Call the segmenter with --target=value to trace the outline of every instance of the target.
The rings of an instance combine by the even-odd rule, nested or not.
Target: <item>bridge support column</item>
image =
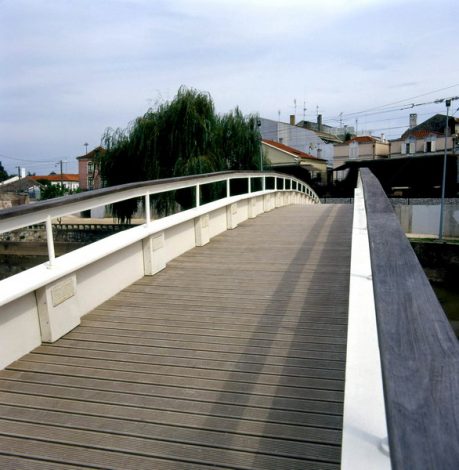
[[[77,286],[75,275],[71,275],[41,288],[36,291],[36,295],[41,335],[42,342],[53,342],[80,324],[79,306],[76,297]]]
[[[255,218],[258,214],[259,213],[258,206],[258,198],[253,198],[248,201],[248,217],[251,218]]]
[[[196,246],[203,246],[209,243],[210,238],[209,231],[209,214],[205,214],[195,219],[195,242]]]
[[[227,221],[227,229],[230,230],[236,228],[238,224],[237,223],[237,218],[238,208],[237,203],[234,203],[226,207]]]
[[[166,267],[164,249],[165,251],[164,232],[162,232],[154,235],[143,240],[143,246],[144,272],[145,275],[153,275],[160,271]]]

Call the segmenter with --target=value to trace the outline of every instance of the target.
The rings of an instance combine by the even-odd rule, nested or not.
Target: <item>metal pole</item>
[[[51,216],[48,216],[46,220],[46,227],[47,245],[48,251],[49,263],[48,267],[50,268],[53,267],[55,259],[55,255],[54,244],[53,239],[52,224]]]
[[[60,160],[60,171],[61,185],[61,189],[63,189],[63,162],[64,161]]]
[[[445,188],[446,181],[447,161],[447,141],[448,133],[449,125],[448,127],[449,115],[449,108],[451,104],[451,100],[446,100],[445,102],[447,111],[446,115],[445,130],[444,149],[443,168],[442,179],[441,194],[440,215],[439,234],[439,238],[440,242],[443,238],[443,218],[444,210]]]
[[[196,207],[199,207],[200,205],[200,186],[198,183],[196,186]]]
[[[147,194],[145,196],[145,218],[146,226],[148,227],[150,224],[151,219],[150,206],[150,196],[151,195]]]

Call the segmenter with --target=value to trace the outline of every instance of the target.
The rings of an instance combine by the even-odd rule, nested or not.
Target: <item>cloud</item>
[[[122,126],[144,112],[158,98],[171,99],[181,84],[210,92],[220,113],[239,105],[244,113],[256,112],[275,119],[280,108],[284,119],[293,111],[293,99],[297,99],[299,114],[305,100],[310,117],[314,117],[316,104],[324,114],[324,119],[371,106],[415,95],[455,83],[459,72],[452,50],[442,46],[455,30],[455,21],[459,8],[453,0],[425,0],[421,9],[415,0],[286,0],[282,2],[254,0],[177,0],[161,1],[139,0],[6,0],[0,10],[0,101],[0,153],[32,157],[36,155],[80,155],[82,142],[98,145],[104,128]]]

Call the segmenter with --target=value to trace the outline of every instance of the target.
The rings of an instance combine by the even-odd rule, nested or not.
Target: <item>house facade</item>
[[[102,188],[102,183],[99,166],[98,159],[106,150],[100,146],[94,149],[85,155],[77,157],[79,173],[79,186],[82,191],[97,189]]]
[[[79,174],[68,174],[65,173],[61,174],[55,174],[39,176],[35,176],[29,177],[37,182],[45,181],[52,185],[61,185],[69,191],[74,191],[79,189]]]
[[[446,116],[441,114],[437,114],[420,124],[411,128],[404,132],[400,138],[391,141],[391,149],[390,154],[392,158],[398,157],[432,155],[443,155],[445,152],[445,143],[447,152],[456,153],[458,149],[459,119],[454,117],[448,117],[448,131],[445,139]]]
[[[309,172],[310,178],[321,183],[326,181],[327,173],[327,161],[301,151],[278,142],[270,140],[263,140],[262,143],[263,149],[263,153],[273,169],[291,167],[298,167]]]
[[[346,161],[359,160],[375,160],[388,158],[390,154],[390,143],[384,139],[371,136],[357,136],[346,142],[339,144],[335,144],[333,169],[341,167]],[[340,180],[345,177],[346,173],[338,170],[335,174],[335,179]]]
[[[264,118],[260,118],[260,133],[263,140],[275,141],[304,153],[326,161],[329,168],[333,168],[333,159],[334,153],[333,144],[325,142],[313,131],[290,124]]]

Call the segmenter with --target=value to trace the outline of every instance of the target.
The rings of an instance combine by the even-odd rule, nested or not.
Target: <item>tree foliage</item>
[[[68,195],[76,193],[81,191],[79,189],[75,190],[71,190],[60,184],[52,184],[49,180],[43,179],[36,180],[42,185],[40,192],[40,199],[42,200],[51,199]]]
[[[108,129],[103,136],[103,144],[107,151],[101,158],[99,163],[104,181],[110,186],[132,182],[206,173],[225,170],[258,169],[260,157],[260,137],[257,126],[256,116],[244,116],[238,108],[222,117],[216,114],[213,101],[209,94],[182,87],[172,101],[163,103],[135,120],[127,129]],[[137,201],[126,201],[114,207],[114,215],[120,219],[128,220],[136,210]],[[157,209],[167,213],[169,207],[173,202],[170,197],[157,197],[155,201]],[[187,207],[187,201],[178,197],[174,200]]]
[[[4,168],[2,164],[2,162],[0,162],[0,182],[3,181],[4,181],[10,177]]]

